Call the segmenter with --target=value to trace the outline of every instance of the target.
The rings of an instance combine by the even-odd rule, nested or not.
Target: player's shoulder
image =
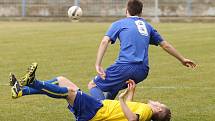
[[[114,106],[119,105],[119,101],[117,100],[112,100],[106,99],[102,101],[102,104],[107,106],[110,107],[116,107]]]
[[[125,19],[124,17],[124,19],[120,19],[112,23],[111,26],[113,28],[121,28],[122,26],[122,24],[123,26],[125,22],[126,24]]]

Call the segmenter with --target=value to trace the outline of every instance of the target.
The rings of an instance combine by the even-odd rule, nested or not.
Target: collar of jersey
[[[132,18],[137,17],[139,18],[139,16],[128,16]]]

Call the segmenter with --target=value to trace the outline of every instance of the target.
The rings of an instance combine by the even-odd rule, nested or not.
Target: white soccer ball
[[[82,15],[82,9],[78,6],[73,6],[69,8],[68,11],[68,16],[73,19],[80,19],[80,18]]]

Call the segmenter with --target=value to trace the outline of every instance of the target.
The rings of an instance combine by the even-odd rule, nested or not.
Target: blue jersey
[[[118,58],[116,61],[116,63],[124,63],[122,64],[129,63],[144,63],[147,67],[148,65],[148,50],[149,44],[157,45],[163,40],[159,33],[148,23],[142,18],[138,17],[134,16],[136,17],[130,17],[119,20],[113,23],[109,29],[106,34],[106,36],[110,37],[112,45],[113,44],[114,44],[118,38],[120,42],[120,50]]]
[[[116,61],[116,63],[112,65],[105,70],[106,76],[104,81],[99,75],[94,78],[94,82],[97,86],[99,88],[103,91],[108,93],[110,96],[104,98],[113,99],[114,99],[118,92],[123,89],[127,88],[127,84],[126,81],[130,79],[134,80],[136,84],[142,81],[147,77],[149,68],[148,65],[148,50],[149,44],[157,45],[163,40],[159,33],[148,23],[142,18],[138,17],[129,17],[120,20],[113,23],[109,29],[106,34],[106,36],[110,37],[111,43],[114,44],[118,38],[120,42],[120,50],[118,58]]]

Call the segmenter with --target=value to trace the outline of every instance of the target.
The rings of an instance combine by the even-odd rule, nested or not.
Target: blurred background
[[[127,0],[0,0],[0,19],[30,19],[31,17],[35,17],[41,20],[46,20],[50,19],[59,20],[67,20],[67,9],[73,5],[77,5],[81,7],[83,11],[83,16],[82,21],[93,20],[97,21],[101,20],[102,21],[107,21],[111,19],[111,18],[122,17],[125,15],[125,9]],[[156,21],[195,21],[193,20],[202,21],[213,21],[215,16],[215,0],[144,0],[144,5],[143,16],[148,19]]]

